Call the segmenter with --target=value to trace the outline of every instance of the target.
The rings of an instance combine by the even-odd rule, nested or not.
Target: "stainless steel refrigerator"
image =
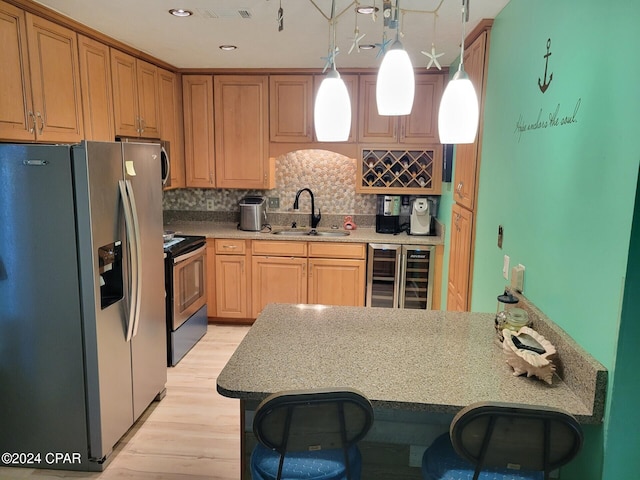
[[[378,307],[417,309],[431,309],[433,292],[435,251],[435,247],[422,245],[378,244],[368,244],[366,306]]]
[[[114,446],[153,400],[163,396],[166,380],[166,339],[162,229],[162,200],[160,150],[158,145],[126,143],[84,142],[78,145],[0,145],[0,452],[30,452],[32,462],[25,464],[26,456],[1,457],[0,465],[79,470],[103,470]],[[68,453],[69,457],[50,453]]]

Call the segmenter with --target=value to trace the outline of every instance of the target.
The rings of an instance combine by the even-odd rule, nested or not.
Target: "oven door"
[[[197,311],[206,304],[206,245],[203,246],[191,252],[175,257],[173,261],[173,286],[174,290],[173,303],[173,315],[172,330],[176,330]]]

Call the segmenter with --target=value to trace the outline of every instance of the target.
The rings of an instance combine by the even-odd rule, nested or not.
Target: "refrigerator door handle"
[[[129,342],[132,337],[134,324],[136,304],[137,299],[135,293],[137,290],[137,276],[133,273],[134,265],[137,265],[137,258],[135,258],[137,251],[132,244],[134,242],[133,221],[130,203],[125,181],[119,179],[119,186],[123,207],[128,246],[129,244],[129,255],[132,273],[129,288],[129,312],[127,316],[127,328],[126,341]]]
[[[140,316],[142,289],[142,277],[140,273],[142,269],[141,264],[142,259],[140,226],[133,187],[129,179],[125,181],[128,195],[130,202],[130,206],[132,214],[134,238],[135,238],[135,255],[136,261],[133,267],[132,273],[136,280],[135,303],[135,309],[133,327],[131,338],[135,337],[137,334]]]
[[[398,304],[399,308],[404,308],[405,306],[406,284],[407,256],[404,245],[403,248],[400,262],[400,271],[398,279],[399,289],[400,291],[399,296],[399,300]]]

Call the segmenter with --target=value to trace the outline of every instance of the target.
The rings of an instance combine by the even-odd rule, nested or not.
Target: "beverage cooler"
[[[431,309],[434,273],[430,263],[435,257],[435,247],[431,246],[383,244],[369,244],[367,264],[367,284],[366,305],[373,307],[419,309]]]

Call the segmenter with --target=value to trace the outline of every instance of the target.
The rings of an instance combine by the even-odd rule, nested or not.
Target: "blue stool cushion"
[[[422,474],[423,480],[472,480],[475,468],[472,464],[457,455],[452,445],[448,434],[443,434],[435,440],[431,446],[425,451],[422,461]],[[544,476],[543,472],[529,472],[507,469],[493,468],[487,467],[483,468],[479,476],[479,480],[543,480]]]
[[[317,480],[346,480],[346,468],[344,464],[344,452],[340,449],[333,449],[308,452],[290,452],[285,456],[282,473],[282,480],[312,479]],[[280,457],[278,453],[258,444],[252,452],[250,464],[252,480],[275,480],[277,473]],[[349,460],[352,480],[360,480],[362,466],[361,455],[358,448],[354,445],[349,450]]]

